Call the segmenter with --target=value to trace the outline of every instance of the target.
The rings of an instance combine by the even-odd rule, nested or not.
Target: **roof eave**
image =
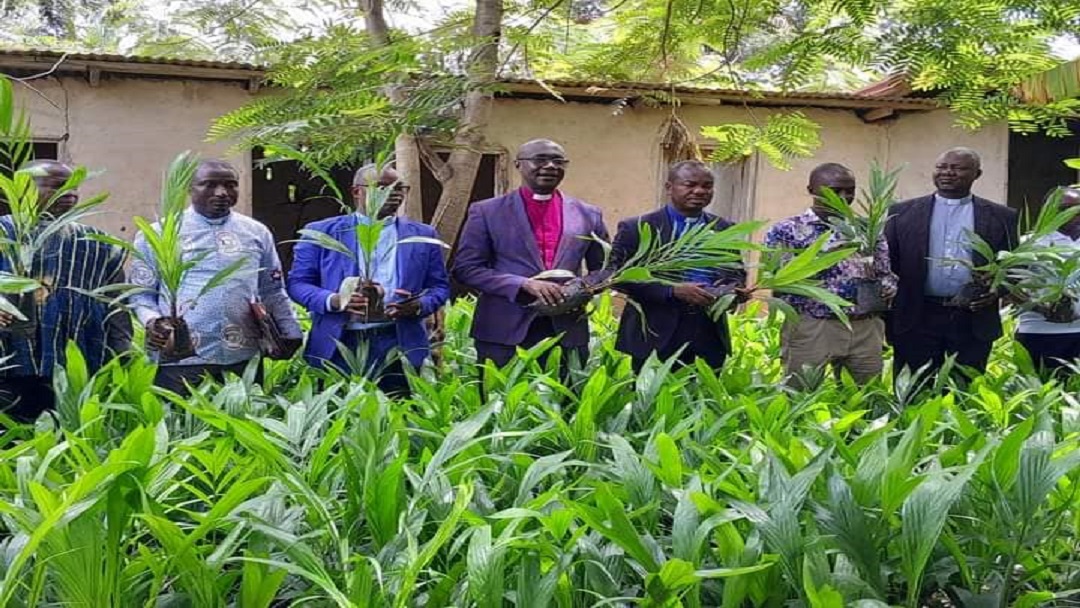
[[[845,96],[830,96],[826,94],[802,95],[795,93],[712,91],[701,90],[695,91],[676,90],[675,94],[680,103],[692,105],[705,105],[709,106],[743,104],[755,106],[812,107],[862,110],[887,109],[901,111],[930,111],[941,107],[937,101],[925,99],[876,98]],[[640,97],[665,92],[660,88],[652,88],[616,85],[606,87],[569,85],[548,82],[546,87],[535,82],[510,81],[500,84],[500,95],[512,97],[545,97],[555,99],[552,90],[566,100],[601,101]]]
[[[88,59],[24,53],[26,54],[0,54],[0,70],[22,70],[43,73],[47,72],[84,75],[92,80],[98,75],[107,73],[112,74],[135,75],[147,77],[170,77],[199,80],[236,81],[250,84],[261,82],[265,77],[265,70],[243,67],[214,67],[161,63]]]

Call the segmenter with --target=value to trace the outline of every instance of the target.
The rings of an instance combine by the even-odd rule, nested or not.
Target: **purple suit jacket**
[[[473,203],[462,231],[452,271],[455,280],[480,293],[470,335],[476,340],[506,345],[521,344],[537,313],[525,307],[533,298],[520,288],[527,279],[545,270],[539,249],[519,189],[506,195]],[[581,276],[583,262],[590,272],[600,270],[604,262],[603,246],[587,238],[593,235],[607,241],[608,237],[600,209],[563,194],[563,233],[556,252],[554,268],[569,270]],[[566,347],[587,346],[589,338],[587,317],[580,313],[551,317],[556,330],[563,334],[562,344]]]

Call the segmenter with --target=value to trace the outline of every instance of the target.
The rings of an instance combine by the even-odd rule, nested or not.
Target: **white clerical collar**
[[[939,194],[935,194],[935,199],[943,204],[951,206],[957,206],[971,203],[973,199],[971,194],[958,199],[947,198]]]
[[[532,200],[539,202],[545,202],[549,201],[553,199],[554,195],[553,193],[542,194],[533,192],[532,195]]]

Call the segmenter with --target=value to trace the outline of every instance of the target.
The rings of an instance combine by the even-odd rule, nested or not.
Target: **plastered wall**
[[[226,156],[228,145],[205,142],[207,130],[213,119],[250,101],[252,97],[240,83],[134,78],[105,76],[95,88],[82,79],[65,77],[60,85],[54,78],[37,79],[29,83],[38,91],[16,84],[16,97],[29,110],[35,139],[62,140],[60,148],[63,159],[100,173],[81,188],[84,195],[105,191],[110,195],[101,213],[89,222],[118,235],[133,239],[132,218],[136,215],[153,218],[159,198],[164,171],[173,158],[183,150],[192,150],[204,156],[225,157],[241,171],[241,198],[237,208],[243,212],[250,212],[250,161],[247,154]]]
[[[177,153],[190,148],[204,155],[225,156],[228,145],[205,142],[206,131],[215,118],[253,99],[241,83],[116,77],[106,75],[95,88],[81,78],[39,79],[31,83],[38,92],[17,85],[16,95],[30,110],[36,138],[57,140],[68,134],[60,153],[68,160],[103,172],[86,185],[84,192],[109,191],[105,212],[93,222],[118,235],[131,237],[133,215],[153,216],[165,167]],[[553,100],[498,99],[486,132],[493,151],[505,152],[510,159],[519,144],[532,138],[547,137],[563,143],[571,160],[564,186],[565,191],[601,206],[611,230],[618,220],[657,208],[662,180],[661,129],[670,109],[639,106],[616,111],[605,103],[564,103]],[[791,170],[782,171],[755,157],[756,178],[749,189],[755,217],[773,221],[799,212],[807,207],[806,175],[815,164],[828,161],[846,163],[863,179],[874,158],[892,166],[906,162],[898,193],[902,198],[931,192],[930,172],[937,153],[954,145],[970,146],[983,153],[985,174],[975,187],[980,196],[1005,201],[1007,170],[1008,135],[1004,124],[973,132],[954,127],[949,112],[905,113],[898,118],[866,124],[851,111],[807,108],[802,111],[821,126],[821,146],[813,158],[795,161]],[[752,120],[742,106],[682,106],[678,113],[694,134],[703,126]],[[251,212],[250,159],[246,154],[229,157],[242,173],[240,211]],[[781,109],[753,108],[757,121]],[[504,163],[511,186],[519,184],[511,162]]]
[[[512,155],[521,142],[544,136],[564,144],[571,161],[564,187],[566,191],[602,207],[610,229],[618,219],[650,211],[658,206],[658,184],[662,182],[661,129],[669,110],[658,108],[628,108],[616,115],[607,104],[505,99],[497,102],[487,131],[489,140]],[[951,146],[970,146],[984,155],[984,175],[975,188],[981,196],[1004,202],[1007,176],[1007,128],[994,125],[974,132],[952,127],[952,116],[946,111],[904,114],[897,119],[868,124],[849,110],[804,109],[805,114],[820,125],[821,146],[812,158],[793,161],[791,170],[778,170],[763,159],[749,159],[759,165],[752,193],[756,218],[774,221],[803,211],[809,204],[806,189],[808,171],[821,162],[840,162],[852,168],[859,178],[865,178],[874,159],[891,166],[907,162],[897,193],[905,198],[932,192],[930,175],[936,155]],[[745,109],[737,106],[684,106],[678,113],[691,131],[697,133],[702,126],[751,121]],[[756,120],[764,120],[774,109],[754,108]],[[509,182],[516,186],[516,175]]]

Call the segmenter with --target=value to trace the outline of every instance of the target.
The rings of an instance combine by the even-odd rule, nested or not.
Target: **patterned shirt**
[[[890,270],[887,240],[881,237],[872,260],[861,259],[856,252],[838,264],[815,275],[814,279],[820,282],[820,286],[852,303],[856,302],[858,282],[866,279],[879,278],[885,288],[895,289],[897,278]],[[802,214],[778,222],[771,227],[765,236],[765,245],[772,249],[780,249],[780,263],[787,263],[802,250],[806,249],[825,233],[830,232],[830,225],[810,209]],[[825,304],[803,296],[784,294],[775,294],[802,315],[818,318],[834,318],[833,313]],[[844,241],[833,232],[823,249],[830,250],[843,247]],[[860,314],[854,305],[844,309],[845,314]]]
[[[95,228],[73,223],[48,240],[33,260],[33,275],[48,286],[46,299],[37,305],[38,326],[35,334],[25,337],[0,332],[0,356],[12,356],[1,365],[0,375],[52,377],[54,365],[63,365],[68,340],[73,340],[80,349],[91,373],[97,371],[109,356],[109,351],[122,352],[130,346],[130,318],[125,310],[110,307],[105,301],[82,292],[122,283],[125,254],[122,249],[88,238],[90,234],[105,234]],[[11,236],[13,232],[10,216],[4,216],[0,221],[0,227]],[[0,258],[0,270],[11,272],[10,260]]]
[[[947,199],[935,194],[929,233],[927,274],[925,286],[926,295],[941,297],[950,297],[956,295],[964,285],[971,281],[971,270],[956,260],[971,260],[971,250],[968,234],[974,230],[974,206],[970,195],[961,199]]]
[[[206,218],[189,208],[185,211],[181,230],[184,256],[188,260],[206,254],[186,275],[179,294],[180,314],[188,324],[196,350],[196,355],[168,365],[228,365],[244,362],[259,355],[259,330],[250,309],[251,301],[260,298],[286,338],[301,338],[301,330],[284,288],[280,263],[270,231],[262,224],[253,219],[235,212],[218,219]],[[139,319],[144,325],[153,319],[170,314],[167,298],[156,293],[144,292],[130,298]],[[152,265],[137,261],[132,265],[132,282],[145,287],[158,288],[156,269]],[[232,264],[241,257],[249,261],[222,284],[199,296],[199,292],[216,273]],[[149,260],[153,259],[145,239],[141,234],[135,238],[135,245]]]

